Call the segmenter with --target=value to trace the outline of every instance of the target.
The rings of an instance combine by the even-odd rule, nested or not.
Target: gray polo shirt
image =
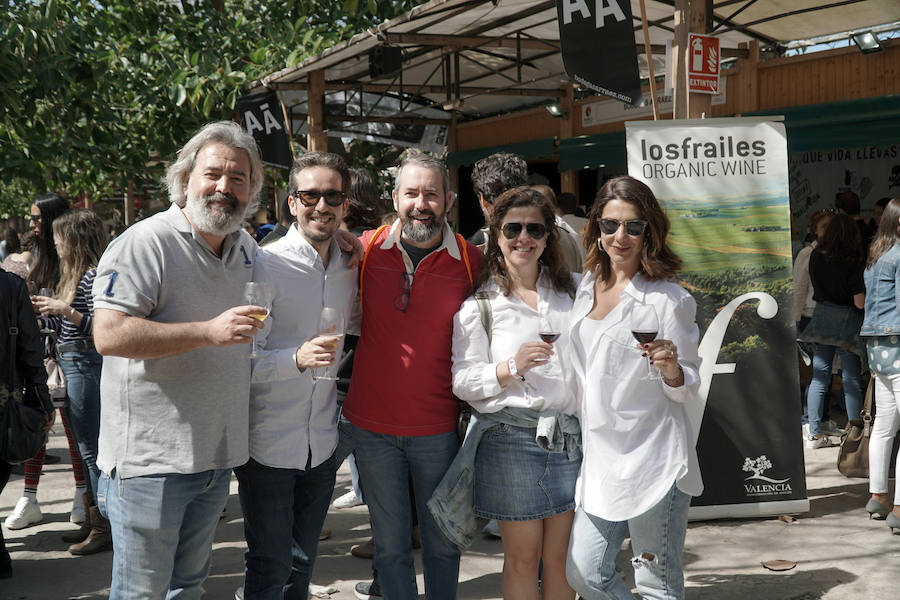
[[[248,460],[248,405],[250,374],[249,343],[220,347],[206,347],[164,358],[143,360],[104,356],[101,380],[102,411],[97,464],[106,474],[117,468],[119,478],[172,473],[192,473],[241,465]],[[173,204],[170,209],[137,223],[112,242],[100,260],[93,289],[95,308],[110,309],[157,322],[188,322],[209,320],[227,309],[243,304],[243,284],[252,280],[257,244],[242,230],[226,237],[220,259],[186,219],[180,208]]]

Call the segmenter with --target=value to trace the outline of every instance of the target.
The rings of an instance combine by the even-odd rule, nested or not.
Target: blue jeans
[[[455,599],[459,572],[460,550],[440,533],[426,505],[460,447],[455,431],[437,435],[408,437],[374,433],[344,422],[342,432],[353,440],[363,493],[369,509],[375,543],[374,567],[377,572],[382,594],[385,600],[417,600],[418,596],[411,544],[411,511],[409,481],[411,476],[419,521],[426,596],[431,600]]]
[[[630,533],[632,550],[634,554],[632,561],[637,589],[645,600],[679,600],[684,598],[684,582],[682,564],[682,554],[685,538],[690,497],[673,486],[664,498],[648,511],[627,521],[613,522],[588,514],[580,507],[576,510],[569,545],[566,574],[570,586],[585,600],[633,600],[632,594],[615,568],[616,559],[625,538]]]
[[[59,365],[63,372],[66,382],[68,401],[68,418],[74,430],[79,452],[88,473],[90,490],[96,493],[100,472],[96,464],[100,423],[100,382],[102,358],[95,350],[81,352],[60,352],[58,356]]]
[[[309,471],[269,467],[261,464],[251,458],[246,464],[233,469],[239,482],[239,493],[244,519],[244,531],[248,549],[245,554],[244,599],[249,600],[306,600],[321,532],[334,488],[336,465],[334,455]]]
[[[857,418],[862,407],[861,361],[860,356],[838,347],[819,343],[813,356],[812,375],[808,391],[807,400],[810,435],[817,435],[821,433],[821,421],[823,417],[823,404],[832,374],[832,363],[836,352],[840,355],[842,379],[848,418]]]
[[[114,551],[110,600],[159,600],[163,599],[196,600],[203,594],[203,584],[209,573],[215,530],[228,497],[231,469],[220,469],[191,474],[170,474],[119,479],[115,470],[110,474],[102,473],[97,489],[97,502],[100,512],[110,520]]]

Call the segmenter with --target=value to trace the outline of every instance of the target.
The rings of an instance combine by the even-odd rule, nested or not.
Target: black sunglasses
[[[598,221],[602,233],[609,235],[615,234],[621,225],[625,225],[625,232],[630,236],[636,237],[641,235],[644,231],[648,221],[640,219],[621,221],[613,219],[605,219],[601,218]]]
[[[322,192],[313,190],[296,190],[292,195],[306,207],[312,207],[318,204],[320,198],[324,198],[327,205],[333,207],[340,206],[346,198],[346,194],[340,191],[330,190]]]
[[[542,239],[547,233],[547,228],[545,224],[541,223],[529,223],[525,224],[517,222],[507,222],[502,226],[501,231],[506,239],[512,240],[519,236],[523,229],[523,226],[529,236],[536,240]]]
[[[412,281],[412,276],[404,271],[400,276],[400,283],[401,293],[395,297],[394,304],[395,309],[405,313],[409,303]]]

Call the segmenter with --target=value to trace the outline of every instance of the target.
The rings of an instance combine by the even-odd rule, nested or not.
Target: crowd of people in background
[[[0,248],[4,281],[20,309],[19,378],[49,397],[48,370],[55,365],[63,373],[67,391],[47,414],[47,429],[60,409],[76,479],[71,521],[81,526],[62,537],[74,555],[114,550],[110,599],[199,597],[211,566],[213,538],[233,473],[238,481],[246,544],[244,581],[235,598],[306,600],[338,467],[349,457],[353,484],[341,505],[367,504],[372,528],[373,578],[355,586],[359,598],[417,599],[414,547],[421,546],[426,595],[432,599],[456,598],[462,552],[485,521],[503,541],[502,595],[512,598],[633,598],[615,563],[625,537],[631,536],[635,585],[644,599],[684,598],[682,559],[690,500],[704,490],[687,407],[699,401],[699,336],[694,298],[675,281],[682,262],[668,244],[669,220],[647,185],[626,175],[605,182],[586,214],[578,215],[574,196],[529,183],[524,159],[499,153],[476,162],[471,181],[486,223],[469,241],[451,230],[448,218],[454,199],[443,161],[413,152],[396,169],[387,215],[371,177],[334,154],[310,151],[294,161],[275,224],[248,232],[244,222],[256,213],[264,172],[255,140],[232,122],[205,125],[180,151],[165,175],[171,207],[130,227],[110,242],[100,217],[56,194],[40,195],[31,206],[31,232],[22,237],[10,226]],[[870,513],[900,530],[900,491],[891,506],[887,482],[891,443],[900,426],[900,309],[897,304],[900,199],[882,203],[877,230],[860,219],[859,199],[839,194],[836,214],[822,211],[811,216],[812,244],[795,259],[795,303],[800,339],[809,344],[813,373],[806,397],[804,434],[809,448],[825,447],[839,431],[826,402],[835,355],[840,358],[846,411],[852,417],[861,409],[863,369],[868,362],[876,378],[878,419],[872,436]],[[5,525],[16,530],[42,521],[37,495],[44,448],[25,464],[25,490]],[[0,535],[0,577],[12,577],[12,565]],[[0,491],[12,467],[0,460]]]

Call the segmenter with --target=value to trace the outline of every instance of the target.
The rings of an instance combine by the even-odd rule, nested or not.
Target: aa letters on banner
[[[638,103],[642,100],[630,0],[557,0],[557,6],[561,53],[567,75],[584,87],[631,104]]]
[[[284,123],[283,113],[275,91],[270,91],[238,98],[236,104],[238,113],[242,116],[244,129],[254,137],[258,144],[263,162],[270,165],[289,169],[292,163],[292,156],[289,145],[289,138]]]
[[[626,123],[628,173],[648,184],[664,207],[671,222],[670,244],[684,262],[678,280],[697,300],[697,318],[701,333],[700,405],[688,409],[695,436],[706,491],[692,502],[691,518],[722,518],[808,511],[800,423],[800,398],[794,328],[787,152],[784,125],[777,117],[676,121],[631,121]]]

